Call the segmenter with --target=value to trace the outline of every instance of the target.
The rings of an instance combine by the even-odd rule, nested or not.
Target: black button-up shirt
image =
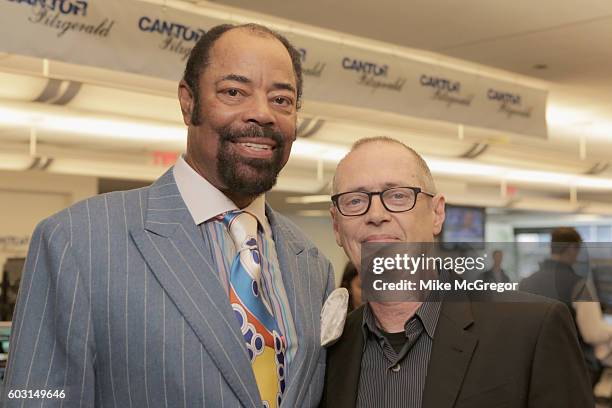
[[[406,322],[404,334],[406,340],[398,353],[392,345],[398,346],[397,338],[390,339],[394,334],[385,334],[377,325],[375,317],[369,305],[365,305],[363,323],[364,349],[362,358],[357,401],[357,407],[385,407],[420,408],[424,389],[428,363],[430,358],[435,330],[439,316],[441,304],[437,296],[433,296],[423,303],[417,310],[414,316]]]

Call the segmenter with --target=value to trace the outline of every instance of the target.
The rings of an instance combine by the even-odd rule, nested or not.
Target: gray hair
[[[341,164],[352,152],[365,145],[373,143],[379,143],[394,144],[400,146],[409,152],[416,161],[417,166],[420,171],[418,175],[418,178],[424,189],[429,193],[436,194],[437,191],[434,180],[428,165],[419,153],[399,140],[386,136],[377,136],[373,137],[368,137],[357,140],[352,146],[349,152],[339,161],[337,169]],[[334,174],[332,185],[332,194],[336,194],[338,190],[336,175]]]

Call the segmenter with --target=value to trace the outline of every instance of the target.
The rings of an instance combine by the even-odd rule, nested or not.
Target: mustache
[[[241,129],[235,129],[229,126],[219,129],[218,133],[222,142],[237,142],[243,138],[265,138],[273,140],[276,144],[276,148],[282,148],[285,143],[285,139],[282,133],[269,127],[264,127],[253,124]]]

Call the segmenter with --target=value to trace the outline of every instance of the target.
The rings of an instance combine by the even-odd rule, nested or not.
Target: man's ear
[[[191,121],[194,105],[194,96],[192,90],[184,80],[179,81],[178,96],[182,114],[184,122],[186,126],[191,126],[193,121]]]
[[[445,218],[445,200],[444,195],[438,194],[432,199],[433,221],[433,235],[436,236],[441,232],[442,228]]]
[[[330,213],[332,220],[334,234],[336,242],[338,246],[342,247],[342,244],[340,238],[339,227],[338,222],[338,218],[340,215],[334,205],[333,207],[333,204],[330,208]]]

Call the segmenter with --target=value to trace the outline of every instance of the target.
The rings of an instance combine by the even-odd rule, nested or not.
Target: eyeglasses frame
[[[392,213],[400,213],[409,211],[413,209],[416,205],[417,200],[419,194],[423,194],[432,198],[436,195],[423,191],[420,187],[406,186],[398,186],[396,187],[391,187],[381,191],[377,192],[356,191],[352,191],[340,193],[331,196],[331,200],[334,206],[338,211],[342,215],[347,217],[360,216],[367,214],[371,206],[372,202],[372,197],[376,195],[380,197],[380,200],[384,208],[388,211]],[[413,205],[409,209],[403,210],[393,210],[389,209],[382,198],[383,194],[390,190],[398,189],[405,188],[412,190],[415,194]],[[357,214],[353,214],[347,215],[342,212],[339,207],[338,202],[339,197],[346,194],[351,194],[353,193],[362,193],[368,195],[368,205],[364,212]]]

